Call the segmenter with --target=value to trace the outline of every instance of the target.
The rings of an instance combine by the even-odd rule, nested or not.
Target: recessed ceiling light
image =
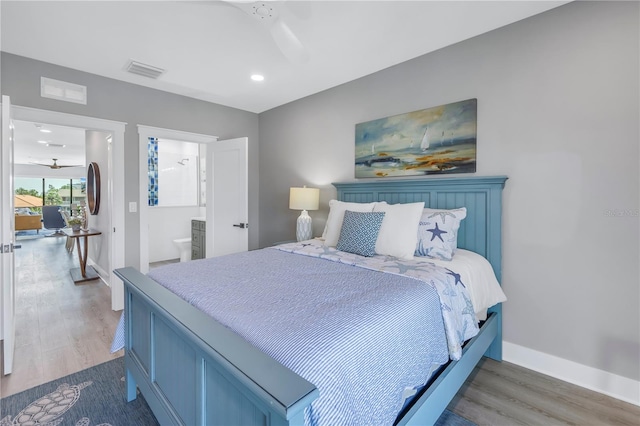
[[[41,140],[36,141],[40,144],[48,144],[48,141],[42,140]]]
[[[251,76],[251,79],[254,81],[262,81],[264,80],[264,76],[259,74],[255,74]]]
[[[40,131],[40,132],[45,133],[51,133],[52,131],[48,129],[41,128]]]

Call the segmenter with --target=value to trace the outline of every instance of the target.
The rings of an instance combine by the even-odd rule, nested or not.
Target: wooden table
[[[87,281],[98,279],[100,277],[92,266],[87,267],[88,243],[88,237],[92,236],[101,235],[101,232],[93,229],[74,231],[68,228],[63,229],[63,231],[68,237],[76,240],[77,249],[80,266],[79,268],[72,268],[70,271],[71,276],[75,284]],[[84,250],[82,250],[80,240],[84,239]]]

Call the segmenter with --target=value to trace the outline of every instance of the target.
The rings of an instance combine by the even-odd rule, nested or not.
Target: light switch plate
[[[135,202],[129,202],[129,211],[130,213],[134,213],[137,212],[137,203]]]

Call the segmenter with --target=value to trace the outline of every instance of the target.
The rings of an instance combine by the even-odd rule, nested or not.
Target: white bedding
[[[452,260],[448,261],[430,258],[425,258],[415,257],[414,260],[418,262],[429,262],[448,269],[460,275],[461,282],[467,287],[478,320],[485,320],[488,308],[496,304],[508,300],[496,278],[490,263],[482,256],[474,252],[458,248],[455,252]]]

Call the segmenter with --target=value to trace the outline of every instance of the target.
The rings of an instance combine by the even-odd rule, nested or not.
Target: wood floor
[[[500,362],[485,358],[474,370],[465,384],[449,406],[450,410],[480,426],[487,425],[579,425],[584,426],[627,425],[636,426],[640,425],[640,407],[565,382],[504,361]]]
[[[76,255],[67,253],[64,246],[65,238],[44,238],[36,240],[21,241],[23,248],[16,252],[16,293],[17,327],[14,372],[1,378],[1,396],[6,396],[115,358],[122,355],[122,351],[115,354],[108,353],[111,340],[120,314],[110,310],[110,289],[99,280],[76,286],[71,281],[68,270],[78,265]],[[640,425],[640,408],[506,362],[499,363],[487,358],[478,365],[448,409],[480,425]]]
[[[17,241],[23,247],[15,251],[16,289],[16,342],[13,372],[0,378],[0,395],[4,397],[124,355],[122,351],[110,355],[110,345],[120,314],[111,310],[110,289],[101,279],[75,285],[71,279],[68,269],[78,267],[77,253],[68,253],[65,247],[66,237],[47,237],[35,239]]]

